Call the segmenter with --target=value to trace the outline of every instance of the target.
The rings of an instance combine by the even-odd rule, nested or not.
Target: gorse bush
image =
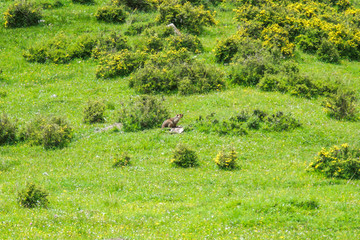
[[[86,123],[100,123],[105,121],[104,117],[104,113],[106,108],[106,105],[101,101],[90,101],[92,100],[88,101],[84,109],[84,117],[83,121]]]
[[[17,126],[10,120],[6,114],[1,114],[0,117],[0,145],[6,144],[7,143],[11,143],[15,142],[16,138],[16,136]]]
[[[18,193],[18,201],[20,205],[21,206],[27,208],[41,207],[45,207],[49,204],[49,200],[47,199],[48,195],[48,193],[44,190],[36,185],[32,183],[27,185],[27,187]]]
[[[126,19],[127,15],[127,13],[124,8],[123,6],[119,6],[112,4],[113,5],[109,5],[102,7],[101,7],[96,11],[95,16],[97,20],[106,22],[111,23],[124,23]]]
[[[215,14],[210,11],[204,9],[204,6],[193,6],[190,2],[186,2],[183,4],[178,0],[165,0],[158,6],[159,14],[156,19],[158,23],[163,23],[168,24],[173,23],[177,27],[181,29],[185,29],[190,32],[197,33],[201,33],[203,26],[209,26],[217,24],[213,15]]]
[[[343,144],[340,146],[333,146],[328,150],[324,148],[320,151],[314,161],[309,165],[309,169],[313,171],[321,173],[328,177],[333,177],[347,179],[360,179],[360,149],[351,147],[347,144]]]
[[[358,120],[358,112],[356,108],[356,100],[355,92],[347,90],[339,89],[337,92],[331,95],[326,99],[324,103],[325,109],[327,113],[329,116],[339,120]]]
[[[201,132],[208,133],[216,133],[220,135],[232,135],[239,136],[249,134],[248,130],[258,130],[262,129],[266,131],[288,131],[297,128],[301,126],[300,122],[294,118],[289,114],[285,114],[281,112],[278,112],[274,114],[267,114],[266,112],[259,110],[255,110],[251,113],[246,111],[242,111],[232,116],[226,120],[220,120],[215,118],[215,114],[211,114],[205,117],[199,116],[194,124],[189,129],[195,129]]]
[[[153,27],[154,23],[147,23],[139,22],[135,22],[131,24],[124,33],[125,35],[130,36],[134,36],[140,34],[145,30],[149,28]]]
[[[124,49],[130,49],[130,47],[128,43],[128,39],[120,34],[115,32],[116,31],[113,31],[105,35],[104,32],[98,39],[97,37],[96,43],[93,49],[92,50],[92,55],[95,59],[103,57],[109,54],[112,54]]]
[[[30,3],[24,0],[20,0],[22,1],[17,1],[11,5],[9,7],[4,14],[5,23],[5,27],[8,28],[28,27],[29,26],[37,25],[42,17],[40,10],[36,8]]]
[[[130,101],[127,105],[123,105],[123,106],[118,115],[118,122],[123,123],[123,130],[126,132],[131,132],[160,127],[163,121],[169,118],[168,111],[164,107],[160,101],[153,97],[149,96],[140,96]]]
[[[123,49],[117,53],[106,56],[103,58],[101,58],[98,66],[96,70],[96,78],[113,78],[119,76],[126,76],[134,71],[144,65],[145,61],[148,57],[146,53],[140,51],[132,52],[127,49]]]
[[[214,160],[216,164],[220,169],[231,170],[237,168],[237,164],[236,162],[238,158],[237,155],[236,151],[233,149],[232,149],[228,152],[227,153],[224,149],[218,153]]]
[[[195,167],[199,165],[198,160],[198,158],[195,152],[196,151],[194,151],[190,149],[186,146],[182,144],[178,144],[174,150],[173,156],[170,162],[176,166],[186,168],[191,167]]]
[[[60,33],[53,38],[45,42],[40,43],[34,46],[29,48],[29,50],[23,53],[25,59],[30,62],[34,62],[43,63],[47,62],[62,63],[66,63],[73,59],[78,58],[86,59],[91,56],[92,50],[96,43],[96,39],[90,35],[82,35],[75,39],[69,37],[62,33]]]
[[[130,165],[130,161],[131,159],[129,155],[125,152],[124,153],[116,155],[114,158],[113,163],[113,167],[115,168],[120,167],[124,167]]]
[[[39,116],[32,121],[26,124],[21,130],[19,135],[21,140],[28,140],[32,144],[39,145],[43,145],[45,149],[58,148],[65,147],[71,140],[73,136],[73,132],[72,128],[66,120],[60,117],[48,117]]]
[[[205,93],[214,90],[219,90],[225,87],[225,83],[223,78],[224,74],[219,70],[192,59],[185,49],[182,49],[178,51],[172,50],[164,52],[151,56],[144,66],[134,73],[133,77],[130,80],[130,87],[135,88],[136,91],[147,94],[159,92],[168,93],[177,90],[181,94]]]
[[[94,4],[94,0],[72,0],[73,3],[86,4]]]
[[[196,53],[200,53],[203,49],[203,48],[202,44],[197,36],[195,36],[188,34],[183,34],[179,36],[170,36],[170,37],[166,39],[168,44],[168,47],[177,50],[179,50],[184,48],[191,52]]]
[[[146,11],[149,10],[154,9],[154,8],[156,4],[157,0],[113,0],[111,1],[113,5],[124,5],[134,10],[136,10],[134,9]]]
[[[321,42],[320,46],[317,51],[318,58],[322,61],[332,63],[339,63],[340,61],[340,57],[339,53],[334,44],[329,41],[325,39]]]

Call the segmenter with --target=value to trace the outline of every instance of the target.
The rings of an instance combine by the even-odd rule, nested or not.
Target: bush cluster
[[[343,144],[340,146],[333,146],[328,150],[324,148],[319,152],[314,161],[309,165],[309,169],[313,171],[321,173],[328,177],[333,177],[347,179],[360,179],[360,150],[356,148],[351,147],[347,144]]]
[[[227,170],[231,170],[237,168],[237,164],[236,162],[238,158],[237,155],[236,151],[233,149],[232,149],[228,152],[227,153],[224,149],[218,153],[214,160],[217,166],[221,169]]]
[[[11,143],[15,142],[16,138],[16,136],[17,126],[10,120],[6,114],[2,114],[1,116],[0,114],[0,145],[6,144],[7,143]]]
[[[198,6],[194,6],[189,2],[182,3],[182,1],[178,0],[163,0],[158,8],[159,14],[156,19],[157,22],[162,23],[168,24],[173,23],[177,27],[181,29],[185,29],[190,32],[195,33],[200,33],[205,25],[206,26],[215,25],[216,23],[214,16],[214,13],[209,10],[206,10],[203,5]]]
[[[96,123],[101,123],[105,121],[104,117],[104,113],[106,108],[105,104],[101,101],[95,101],[89,100],[86,105],[84,109],[84,117],[83,121],[86,123],[91,123],[89,124]]]
[[[104,33],[99,36],[96,40],[96,44],[92,50],[92,57],[96,59],[103,57],[109,54],[113,54],[118,52],[121,50],[126,49],[130,49],[130,47],[128,43],[128,39],[120,34],[115,32],[116,31],[110,31],[112,32],[106,34]]]
[[[26,27],[30,26],[37,25],[42,17],[42,15],[39,9],[35,8],[32,4],[24,0],[20,0],[10,5],[8,9],[4,12],[5,26],[7,28],[13,28]]]
[[[198,158],[195,152],[183,144],[178,144],[174,150],[173,156],[170,162],[176,166],[186,168],[191,167],[195,167],[199,165],[198,162]]]
[[[101,7],[96,11],[95,16],[98,21],[102,21],[110,23],[124,23],[126,19],[128,13],[125,10],[123,6],[114,4],[109,4],[111,5],[108,5]]]
[[[221,52],[216,53],[219,57],[227,48],[231,48],[233,44],[231,40],[235,39],[240,40],[241,38],[248,37],[261,40],[263,46],[270,49],[275,47],[280,49],[283,56],[288,57],[293,56],[295,45],[298,45],[302,50],[318,54],[320,60],[337,63],[340,57],[356,60],[360,58],[360,43],[358,35],[359,27],[360,10],[352,6],[348,0],[320,1],[294,1],[290,0],[280,1],[242,1],[238,1],[239,7],[235,10],[236,18],[243,27],[233,36],[227,41],[223,41],[217,49]],[[227,58],[221,57],[217,60],[221,59],[225,60]]]
[[[27,208],[41,207],[45,207],[49,204],[49,200],[47,199],[48,195],[48,193],[44,190],[36,185],[32,183],[27,185],[27,187],[18,193],[18,201],[20,205],[21,206]]]
[[[131,9],[136,10],[136,9],[138,10],[147,11],[155,8],[157,4],[157,0],[113,0],[111,1],[113,5],[122,5],[126,6]]]
[[[96,43],[96,39],[89,34],[79,36],[77,39],[73,39],[62,33],[45,42],[43,42],[29,48],[29,50],[23,53],[25,59],[30,62],[34,62],[43,63],[47,62],[62,63],[66,63],[75,58],[87,58],[91,56],[92,49],[93,49]]]
[[[94,4],[94,0],[72,0],[73,3],[86,4]]]
[[[118,122],[122,123],[124,132],[131,132],[160,127],[163,121],[169,118],[168,112],[165,108],[160,101],[153,97],[149,96],[139,96],[131,101],[126,105],[124,104],[118,115]]]
[[[57,148],[66,146],[71,140],[73,136],[73,132],[72,128],[69,124],[64,118],[60,117],[47,117],[39,116],[32,121],[26,124],[21,130],[19,135],[21,140],[29,140],[32,144],[39,145],[43,145],[45,149]]]
[[[201,116],[198,117],[195,123],[191,128],[197,129],[198,131],[206,133],[216,133],[220,135],[234,135],[239,136],[248,134],[248,130],[257,130],[262,129],[265,131],[288,131],[297,128],[301,126],[300,122],[294,118],[289,114],[285,114],[282,112],[278,112],[274,114],[269,114],[263,111],[259,110],[255,110],[251,113],[246,111],[242,111],[226,120],[221,121],[215,118],[215,114],[210,114],[204,118]]]
[[[336,93],[332,94],[325,100],[324,105],[326,111],[329,116],[339,120],[354,120],[352,121],[358,120],[358,111],[356,107],[356,103],[357,99],[354,91],[339,89]]]

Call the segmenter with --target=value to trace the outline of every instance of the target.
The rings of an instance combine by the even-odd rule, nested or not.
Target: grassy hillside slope
[[[359,148],[359,123],[355,121],[339,121],[326,115],[321,104],[325,97],[307,99],[278,92],[264,92],[257,88],[232,85],[228,82],[225,90],[184,96],[177,93],[154,95],[159,98],[165,97],[164,104],[172,117],[181,112],[185,116],[179,123],[186,128],[194,123],[199,115],[206,116],[214,112],[219,119],[228,119],[231,115],[244,110],[260,109],[272,113],[279,111],[287,112],[300,121],[301,127],[290,131],[276,132],[261,130],[250,130],[246,136],[235,136],[201,133],[195,129],[174,136],[159,128],[135,132],[95,132],[96,129],[108,126],[116,121],[116,113],[127,100],[139,94],[128,85],[129,77],[118,77],[111,79],[97,79],[95,75],[98,59],[75,59],[65,64],[27,62],[22,55],[29,47],[53,37],[60,32],[75,36],[84,33],[96,34],[111,30],[122,33],[131,25],[131,19],[147,22],[152,22],[157,13],[134,11],[124,24],[114,24],[99,22],[93,17],[97,9],[109,1],[96,0],[94,5],[73,4],[70,0],[60,0],[64,5],[58,8],[43,10],[43,22],[36,26],[10,29],[4,27],[4,20],[0,20],[0,88],[7,95],[0,98],[0,110],[13,120],[18,119],[19,129],[39,114],[48,115],[58,115],[66,117],[74,128],[74,138],[66,148],[48,150],[25,141],[0,146],[0,239],[7,239],[217,239],[357,239],[360,234],[360,193],[358,180],[347,180],[328,178],[305,170],[321,148],[346,143]],[[299,63],[300,71],[323,81],[337,80],[359,93],[360,89],[360,62],[342,59],[340,65],[321,62],[313,55],[304,53],[297,48],[294,58]],[[234,19],[233,4],[227,3],[210,8],[216,10],[217,25],[205,28],[199,36],[205,51],[195,56],[204,62],[218,67],[226,73],[230,72],[230,66],[216,63],[213,50],[218,42],[236,33],[238,24]],[[50,203],[48,207],[29,209],[20,207],[17,201],[18,193],[29,183],[36,183],[48,191]],[[180,142],[185,143],[198,153],[200,167],[186,169],[176,168],[170,164],[174,148]],[[88,99],[99,99],[114,107],[105,110],[106,123],[83,124],[83,109]],[[238,153],[240,169],[232,171],[219,170],[213,160],[221,148],[233,146]],[[113,156],[125,151],[131,155],[132,165],[122,168],[112,168]],[[4,13],[12,1],[0,1],[0,12]],[[140,36],[129,36],[129,42],[133,45],[139,40]]]

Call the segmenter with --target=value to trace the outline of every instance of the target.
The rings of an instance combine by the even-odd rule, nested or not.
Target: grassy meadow
[[[94,15],[99,6],[105,5],[109,0],[96,0],[93,5],[74,4],[71,0],[61,0],[63,7],[42,10],[44,20],[39,25],[23,28],[4,28],[4,19],[0,20],[0,89],[0,110],[21,127],[38,115],[54,115],[66,117],[74,129],[74,137],[69,145],[63,148],[49,149],[23,141],[0,146],[0,239],[261,239],[358,239],[360,235],[360,194],[359,181],[337,179],[306,171],[307,167],[321,149],[345,143],[359,148],[359,122],[337,120],[329,117],[321,104],[325,97],[310,98],[297,97],[286,93],[262,91],[258,88],[233,85],[227,80],[226,89],[202,94],[182,95],[175,93],[154,95],[165,99],[164,104],[172,117],[183,112],[184,117],[179,124],[185,128],[184,134],[171,134],[159,128],[135,132],[95,131],[115,123],[116,115],[122,104],[138,94],[128,83],[130,76],[99,80],[95,75],[98,59],[75,59],[65,64],[27,62],[22,54],[32,46],[55,36],[61,32],[74,36],[84,33],[96,34],[112,30],[122,34],[134,20],[152,22],[158,13],[133,11],[124,24],[98,22]],[[301,127],[290,131],[276,132],[249,129],[249,134],[242,136],[208,134],[186,129],[194,123],[199,115],[206,116],[214,112],[221,119],[227,119],[237,111],[259,109],[272,113],[279,111],[289,113],[301,123]],[[320,62],[315,56],[296,49],[294,59],[299,63],[300,71],[323,81],[336,80],[360,94],[360,62],[342,59],[340,65]],[[198,36],[205,49],[195,57],[207,64],[212,64],[228,74],[231,66],[215,62],[214,49],[218,42],[236,33],[238,23],[234,20],[235,14],[231,2],[215,6],[217,25],[205,28]],[[49,194],[48,208],[22,208],[17,201],[18,194],[30,182],[43,187]],[[184,143],[193,149],[198,156],[200,165],[195,168],[181,169],[169,164],[177,143]],[[83,110],[87,100],[103,100],[112,107],[105,111],[106,123],[87,124],[83,122]],[[238,154],[239,169],[229,171],[219,170],[213,161],[220,149],[233,146]],[[121,168],[112,168],[114,155],[127,151],[131,157],[131,165]],[[13,1],[1,0],[0,13],[4,12]],[[129,44],[136,44],[140,36],[129,36]],[[36,3],[55,2],[51,0],[32,0]]]

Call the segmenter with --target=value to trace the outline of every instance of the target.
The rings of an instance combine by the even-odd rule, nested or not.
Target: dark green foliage
[[[153,97],[149,96],[140,96],[130,101],[127,105],[123,105],[118,117],[118,122],[123,123],[123,130],[126,132],[131,132],[160,127],[163,121],[169,118],[168,112],[165,108],[160,101]]]
[[[108,34],[103,34],[98,38],[97,38],[95,47],[92,50],[92,56],[96,59],[109,54],[118,52],[119,51],[125,49],[130,49],[130,47],[128,43],[128,39],[120,34],[115,32],[116,31],[113,31]]]
[[[2,114],[1,116],[0,114],[0,145],[6,144],[7,143],[11,143],[15,142],[16,138],[16,132],[17,128],[15,124],[10,120],[6,114]]]
[[[186,146],[182,144],[178,144],[176,148],[174,150],[173,156],[171,160],[171,163],[179,167],[187,168],[190,167],[195,167],[199,165],[198,162],[198,158],[195,152],[196,151],[194,151],[190,149]]]
[[[163,23],[168,24],[172,23],[178,28],[183,28],[190,32],[197,33],[201,33],[203,26],[208,26],[216,24],[216,22],[214,18],[214,14],[209,11],[210,10],[205,10],[203,6],[194,6],[190,3],[186,1],[183,5],[180,0],[165,0],[160,4],[159,8],[159,14],[156,19],[159,23]]]
[[[54,9],[59,8],[64,6],[64,4],[60,1],[57,1],[53,2],[44,2],[38,5],[42,7],[40,8],[47,9]]]
[[[113,162],[113,166],[114,168],[123,167],[127,166],[131,164],[130,161],[131,159],[129,155],[125,152],[121,153],[123,154],[119,154],[115,156]]]
[[[352,121],[358,120],[358,112],[356,108],[356,103],[357,99],[354,91],[345,90],[339,89],[336,93],[332,94],[325,100],[324,105],[326,109],[327,114],[332,117],[339,120],[354,120]]]
[[[43,42],[29,48],[29,50],[23,53],[25,59],[30,62],[34,62],[43,63],[47,62],[62,63],[66,63],[75,58],[88,58],[91,54],[92,50],[96,43],[96,39],[90,35],[86,34],[82,35],[75,39],[69,37],[62,33],[61,33],[46,42]]]
[[[291,130],[297,128],[301,126],[300,122],[294,118],[289,114],[285,114],[282,112],[277,112],[276,114],[268,115],[264,120],[265,126],[264,124],[264,129],[270,131],[278,131],[276,132],[282,131],[286,131]]]
[[[124,23],[127,16],[127,12],[125,10],[123,6],[111,5],[106,5],[108,6],[101,7],[96,11],[95,16],[97,20],[106,22],[111,23]]]
[[[291,205],[295,206],[301,209],[308,210],[314,210],[319,208],[320,206],[320,204],[315,200],[303,200],[301,201],[297,200],[293,201],[295,200],[291,201],[290,200]]]
[[[42,17],[41,12],[37,9],[30,3],[26,1],[22,0],[18,1],[17,1],[11,5],[9,7],[4,14],[5,23],[5,27],[8,28],[28,27],[29,26],[37,25]]]
[[[73,136],[73,132],[72,128],[69,124],[64,118],[60,117],[48,117],[38,116],[32,121],[28,123],[21,129],[20,136],[20,140],[28,140],[32,144],[39,145],[43,145],[45,149],[58,148],[64,147],[69,144]]]
[[[217,166],[221,169],[228,170],[232,170],[237,168],[237,164],[236,162],[238,158],[237,155],[236,151],[233,149],[232,149],[228,152],[227,153],[224,149],[218,153],[214,160]]]
[[[87,104],[84,109],[84,117],[83,121],[86,123],[91,123],[89,124],[96,123],[101,123],[105,121],[104,117],[104,113],[106,108],[105,104],[101,101],[88,101]]]
[[[357,148],[351,147],[347,144],[342,144],[340,147],[334,146],[328,150],[324,148],[320,151],[314,161],[309,165],[309,169],[313,171],[321,173],[328,177],[334,177],[346,179],[360,179],[360,150]]]
[[[317,51],[318,58],[322,61],[332,63],[339,63],[340,61],[340,55],[337,49],[334,44],[325,39],[323,39],[323,40],[320,45],[320,46]]]
[[[134,10],[141,10],[145,11],[149,10],[154,9],[155,6],[151,3],[153,2],[149,0],[113,0],[110,2],[114,5],[124,5]]]
[[[132,52],[126,49],[124,49],[117,53],[108,55],[100,59],[99,64],[96,70],[96,78],[113,78],[119,76],[126,76],[142,66],[147,58],[147,54],[143,52],[138,51]]]
[[[203,47],[198,37],[188,34],[183,34],[179,36],[170,36],[167,40],[169,48],[171,48],[177,50],[184,48],[191,52],[196,53],[200,53],[203,49]]]
[[[21,206],[26,208],[45,207],[49,204],[49,202],[47,198],[48,197],[48,193],[44,190],[36,185],[32,183],[27,185],[27,187],[18,193],[18,201],[20,205]]]
[[[73,3],[86,4],[90,4],[88,5],[93,4],[94,4],[94,0],[72,0]]]
[[[155,24],[153,23],[148,23],[138,22],[134,22],[136,23],[132,23],[125,32],[124,34],[130,36],[132,36],[140,34],[145,30],[150,28]]]
[[[236,38],[232,37],[230,37],[218,43],[215,49],[215,56],[216,62],[221,63],[229,63],[237,52],[238,50],[238,41]]]

